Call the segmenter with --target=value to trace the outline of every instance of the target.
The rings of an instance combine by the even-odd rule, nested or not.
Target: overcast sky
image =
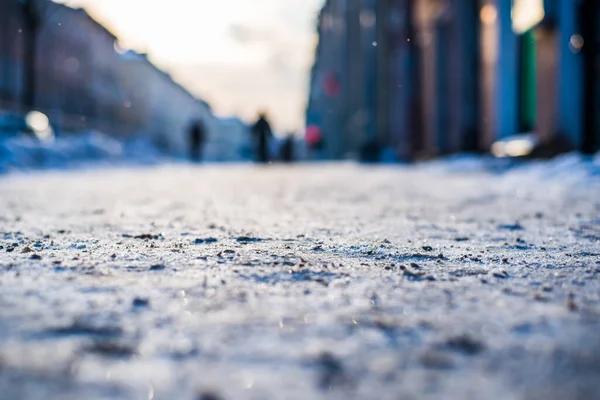
[[[74,6],[84,6],[92,16],[119,36],[123,46],[140,51],[147,51],[154,62],[169,72],[193,92],[211,103],[216,112],[222,115],[236,114],[251,120],[259,108],[268,110],[276,127],[283,130],[298,129],[302,126],[308,83],[308,73],[312,62],[315,43],[314,21],[322,0],[59,0]]]

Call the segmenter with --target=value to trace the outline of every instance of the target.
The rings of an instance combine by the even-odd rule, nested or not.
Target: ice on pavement
[[[360,166],[347,163],[288,166],[174,165],[1,175],[0,179],[0,397],[36,399],[255,399],[400,399],[587,399],[600,398],[600,187],[598,159],[571,154],[552,161],[499,165],[498,161],[466,156],[417,166]]]

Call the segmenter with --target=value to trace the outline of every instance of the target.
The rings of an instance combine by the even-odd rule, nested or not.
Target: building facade
[[[317,125],[321,130],[323,138],[323,144],[327,158],[339,159],[344,158],[347,152],[346,115],[347,67],[346,52],[348,48],[346,38],[346,20],[347,0],[328,0],[324,5],[318,16],[317,28],[319,39],[316,51],[316,57],[311,73],[310,91],[306,116],[307,125]]]
[[[11,111],[23,114],[32,109],[46,113],[59,134],[74,134],[84,131],[95,130],[122,139],[145,136],[171,154],[183,156],[189,154],[189,128],[193,121],[202,120],[206,130],[207,142],[222,144],[211,145],[215,158],[226,159],[229,150],[224,148],[231,140],[220,140],[219,136],[232,131],[239,137],[242,130],[238,125],[220,123],[207,103],[193,95],[150,61],[146,55],[124,50],[118,46],[118,38],[81,9],[72,8],[49,0],[0,0],[0,110]]]
[[[397,159],[404,160],[463,152],[486,152],[496,140],[523,133],[532,133],[544,144],[560,138],[576,151],[593,152],[600,148],[600,117],[598,80],[600,29],[600,2],[588,0],[358,0],[340,10],[339,1],[329,0],[322,9],[319,25],[320,39],[312,75],[311,96],[306,117],[329,112],[337,127],[334,135],[335,145],[328,154],[334,159],[359,151],[361,144],[373,138],[380,150],[392,151]],[[341,79],[340,98],[328,99],[321,90],[322,79],[332,69]],[[324,28],[323,16],[332,14],[343,21],[337,35]],[[312,124],[319,124],[332,135],[324,120],[306,118]]]
[[[336,159],[364,157],[369,148],[387,149],[403,160],[411,156],[421,137],[417,133],[420,122],[415,113],[420,109],[417,93],[416,76],[419,72],[416,45],[411,39],[414,30],[412,17],[413,3],[408,0],[359,0],[355,1],[329,0],[325,4],[319,16],[318,30],[319,38],[311,79],[310,96],[307,109],[307,125],[318,125],[323,132],[328,157]]]
[[[22,96],[22,83],[23,79],[22,74],[24,69],[23,40],[23,27],[22,8],[19,2],[15,0],[0,0],[0,36],[0,108],[16,111]]]

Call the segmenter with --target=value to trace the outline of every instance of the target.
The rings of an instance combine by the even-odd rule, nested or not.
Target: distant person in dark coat
[[[272,136],[272,132],[265,113],[260,113],[259,118],[252,128],[252,132],[254,143],[255,149],[256,161],[262,163],[269,163],[269,142]]]
[[[195,120],[191,125],[189,129],[189,147],[191,160],[194,162],[201,162],[203,154],[203,149],[206,137],[205,136],[205,128],[203,122],[200,120]]]
[[[290,133],[283,141],[281,145],[280,152],[281,161],[286,163],[290,163],[294,161],[294,134]]]
[[[369,139],[363,143],[360,149],[360,161],[366,163],[376,163],[380,161],[380,150],[377,142],[373,139]]]

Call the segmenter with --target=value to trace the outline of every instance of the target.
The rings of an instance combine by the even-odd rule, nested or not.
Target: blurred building
[[[376,84],[378,104],[376,118],[376,128],[379,148],[392,150],[399,159],[406,160],[410,159],[419,146],[418,142],[421,136],[418,103],[418,55],[416,51],[413,16],[414,2],[407,0],[379,0],[377,6],[377,40],[376,44],[377,50],[377,79]]]
[[[208,104],[196,98],[180,85],[173,80],[170,75],[161,70],[151,63],[146,54],[140,54],[133,51],[120,52],[121,64],[121,78],[126,96],[122,102],[122,124],[128,128],[131,134],[145,134],[162,149],[169,153],[181,155],[187,154],[188,138],[188,130],[192,121],[202,120],[209,138],[217,135],[217,128],[215,119]]]
[[[14,110],[22,96],[22,87],[24,64],[23,47],[23,30],[22,7],[19,1],[15,0],[0,0],[0,38],[0,108]]]
[[[206,129],[207,145],[211,150],[214,159],[225,160],[237,158],[243,141],[249,139],[243,124],[219,120],[213,114],[209,104],[193,95],[150,61],[146,55],[120,49],[116,36],[81,9],[76,9],[48,0],[0,0],[0,109],[23,114],[32,109],[46,113],[59,134],[74,134],[85,131],[94,130],[122,139],[144,136],[169,153],[182,156],[188,154],[190,123],[201,119]]]
[[[599,83],[600,2],[593,0],[359,0],[353,1],[327,0],[321,12],[318,25],[319,41],[311,78],[311,90],[307,110],[307,125],[319,125],[325,137],[329,158],[340,158],[359,153],[362,145],[374,138],[382,155],[387,150],[403,160],[468,151],[488,151],[495,140],[517,134],[533,132],[542,142],[557,137],[566,138],[574,149],[590,152],[600,149],[600,96]],[[340,86],[332,91],[329,82],[334,76]]]
[[[112,125],[112,121],[119,121],[117,103],[122,104],[122,90],[117,72],[118,58],[113,48],[116,37],[93,20],[81,9],[74,9],[49,1],[37,3],[37,10],[40,23],[37,32],[35,63],[33,107],[47,114],[60,131],[75,132],[89,128],[107,132],[111,128],[116,129],[117,124]]]
[[[317,28],[319,39],[316,51],[315,63],[311,71],[311,85],[306,118],[307,125],[316,125],[320,127],[323,137],[323,144],[329,157],[334,158],[343,158],[347,151],[346,108],[346,80],[348,63],[346,59],[346,0],[328,0],[320,12],[318,17]]]
[[[216,118],[215,123],[217,127],[218,135],[211,135],[206,145],[205,152],[205,158],[209,161],[248,161],[252,160],[253,156],[252,138],[249,126],[238,118],[231,117],[229,118]]]
[[[318,125],[323,133],[327,155],[332,158],[360,157],[366,147],[377,142],[379,149],[389,148],[400,157],[410,157],[420,138],[417,134],[419,121],[415,112],[419,109],[416,80],[418,60],[414,42],[410,42],[413,35],[412,2],[407,0],[328,0],[320,12],[318,25],[319,41],[311,78],[311,91],[307,109],[307,125]]]
[[[557,137],[565,138],[574,149],[587,152],[600,150],[600,108],[598,83],[600,64],[599,44],[600,40],[600,3],[593,0],[497,0],[487,2],[480,15],[482,24],[496,35],[487,37],[488,43],[496,48],[491,57],[494,80],[490,89],[492,102],[488,119],[491,123],[486,142],[523,132],[533,132],[541,141],[549,141]]]

